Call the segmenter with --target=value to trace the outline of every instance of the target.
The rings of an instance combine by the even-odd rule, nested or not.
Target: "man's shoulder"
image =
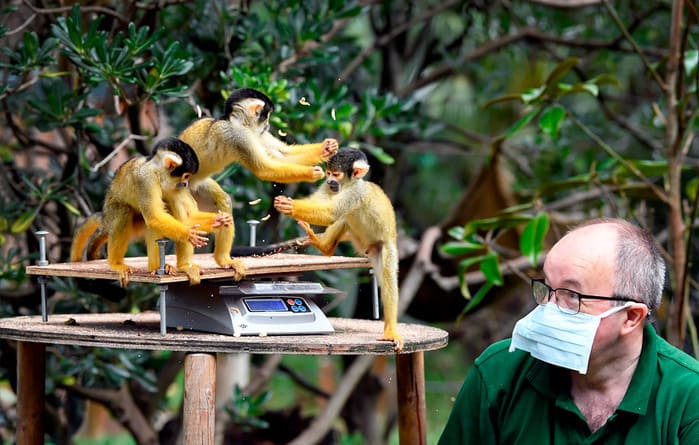
[[[674,376],[678,376],[684,374],[699,384],[699,362],[695,358],[671,344],[666,340],[657,335],[657,350],[658,358],[662,367],[671,372]]]
[[[499,368],[501,365],[506,364],[511,368],[514,364],[529,360],[531,356],[527,353],[519,350],[510,351],[511,338],[507,338],[496,342],[487,347],[475,361],[475,365],[484,368]]]

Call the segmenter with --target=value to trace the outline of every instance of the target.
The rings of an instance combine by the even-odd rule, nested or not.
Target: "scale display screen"
[[[288,312],[289,308],[287,306],[281,298],[243,298],[245,304],[250,312]]]

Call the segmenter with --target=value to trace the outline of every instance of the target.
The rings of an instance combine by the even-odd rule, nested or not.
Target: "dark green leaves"
[[[137,28],[133,22],[129,24],[126,34],[118,33],[112,37],[105,31],[99,29],[100,17],[90,22],[89,28],[84,32],[79,6],[75,5],[67,18],[60,17],[51,27],[51,31],[61,46],[61,51],[79,70],[87,83],[94,86],[106,81],[120,95],[134,101],[133,95],[126,94],[123,89],[130,85],[140,86],[140,96],[134,100],[138,102],[150,98],[157,101],[163,97],[174,96],[181,96],[187,85],[173,85],[172,80],[189,72],[194,66],[187,53],[181,52],[179,42],[171,42],[164,50],[159,47],[160,32],[151,33],[148,27]]]
[[[469,301],[462,315],[477,306],[494,286],[501,286],[505,283],[501,268],[502,249],[495,241],[504,230],[515,229],[525,225],[520,237],[520,254],[528,259],[532,265],[536,264],[543,249],[543,243],[549,227],[549,219],[546,213],[541,212],[532,217],[518,212],[518,208],[509,213],[505,212],[500,216],[472,221],[461,227],[453,227],[447,233],[457,241],[446,242],[441,248],[442,252],[451,256],[463,257],[459,263],[460,288],[462,293]],[[477,266],[485,281],[479,288],[475,295],[471,296],[467,275]]]

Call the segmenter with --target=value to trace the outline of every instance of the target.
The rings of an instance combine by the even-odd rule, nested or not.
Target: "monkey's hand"
[[[201,227],[197,224],[189,228],[188,241],[195,247],[202,247],[207,245],[208,241],[207,232],[198,229]]]
[[[315,181],[319,180],[325,177],[325,173],[322,167],[318,166],[314,166],[316,167],[312,167],[312,180]]]
[[[308,237],[305,243],[307,245],[311,245],[318,246],[320,240],[313,230],[307,222],[301,220],[297,220],[297,222],[306,233]]]
[[[293,199],[289,197],[281,195],[279,195],[274,198],[274,206],[277,211],[283,214],[290,216],[293,210]]]
[[[224,227],[228,227],[233,224],[233,220],[232,215],[219,211],[214,218],[212,226],[213,228]]]
[[[394,329],[389,329],[385,328],[382,337],[378,340],[383,341],[392,341],[394,344],[394,351],[399,352],[403,349],[404,341],[401,335]]]
[[[322,146],[322,151],[321,158],[324,162],[335,154],[336,154],[339,148],[339,145],[336,139],[332,138],[328,138],[323,141]]]

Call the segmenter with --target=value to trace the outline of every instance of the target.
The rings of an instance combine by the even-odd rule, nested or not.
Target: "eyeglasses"
[[[576,314],[580,311],[581,299],[589,299],[615,301],[637,302],[636,300],[624,297],[608,297],[583,294],[566,288],[558,288],[554,289],[547,285],[543,279],[531,279],[532,295],[537,304],[544,305],[550,300],[551,295],[555,295],[555,301],[559,309],[565,313]]]

